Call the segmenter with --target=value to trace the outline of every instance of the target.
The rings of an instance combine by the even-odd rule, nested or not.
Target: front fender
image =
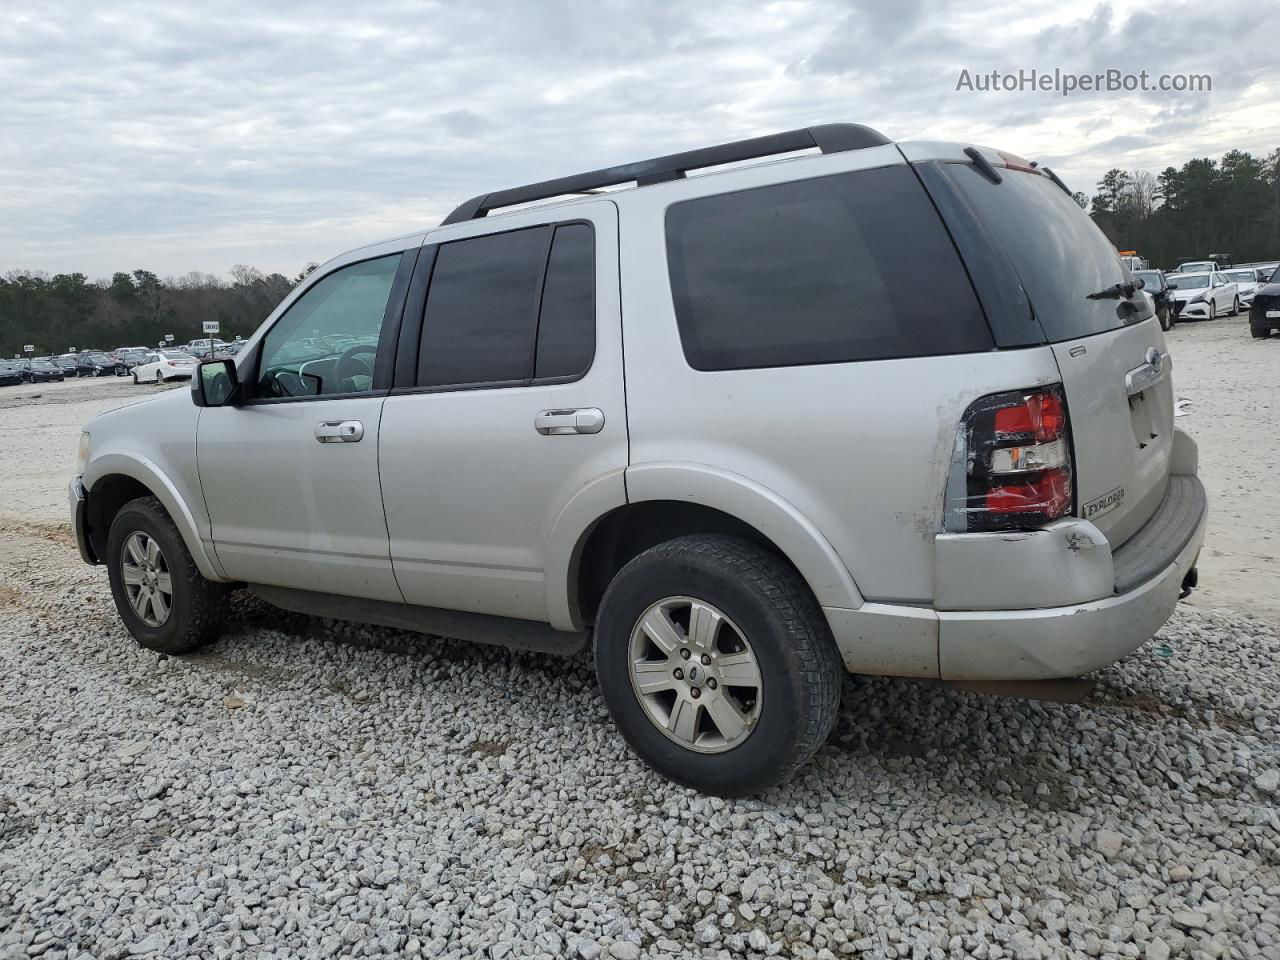
[[[160,501],[173,520],[202,575],[209,580],[224,581],[228,579],[212,553],[205,548],[210,529],[202,510],[200,518],[190,509],[174,482],[152,461],[140,455],[108,452],[94,457],[86,466],[82,481],[91,498],[95,484],[106,477],[120,475],[130,477],[147,487]]]
[[[743,476],[703,464],[675,462],[652,462],[629,467],[626,472],[626,487],[629,502],[668,500],[694,503],[727,513],[752,526],[776,545],[798,570],[823,607],[857,608],[863,604],[863,598],[848,570],[824,535],[793,505],[770,490]]]

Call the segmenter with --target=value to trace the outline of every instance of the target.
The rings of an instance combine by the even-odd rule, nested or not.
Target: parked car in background
[[[123,347],[117,349],[114,354],[118,361],[125,367],[126,371],[130,371],[141,362],[152,351],[144,347]]]
[[[1223,276],[1236,285],[1238,298],[1242,306],[1247,307],[1251,304],[1256,289],[1260,286],[1259,279],[1259,271],[1252,268],[1233,268],[1222,271]]]
[[[243,587],[284,608],[573,655],[591,644],[603,701],[634,751],[669,778],[718,795],[756,794],[791,774],[824,743],[836,720],[845,671],[958,681],[985,690],[1044,690],[1039,681],[1081,676],[1122,658],[1154,636],[1193,585],[1208,512],[1193,439],[1175,426],[1170,356],[1160,325],[1109,241],[1050,171],[996,150],[935,142],[895,143],[867,127],[845,124],[791,131],[483,195],[461,205],[439,226],[333,258],[294,288],[234,359],[201,364],[189,391],[170,391],[89,422],[69,494],[74,533],[85,562],[105,564],[121,621],[141,646],[180,655],[215,640],[225,626],[231,590]],[[765,157],[772,161],[686,177],[686,171]]]
[[[34,383],[41,382],[62,381],[66,378],[63,370],[60,366],[46,359],[35,359],[22,362],[19,367],[24,381]]]
[[[0,386],[17,385],[23,382],[22,372],[17,361],[0,361]]]
[[[73,354],[65,354],[51,358],[52,362],[58,365],[63,371],[65,377],[74,377],[78,376],[79,370],[79,364],[77,356]]]
[[[141,362],[132,369],[134,383],[157,383],[173,379],[189,379],[198,361],[193,356],[177,351],[157,351],[145,355]]]
[[[1224,314],[1238,315],[1240,308],[1240,302],[1236,289],[1236,285],[1219,272],[1177,273],[1167,278],[1173,290],[1174,317],[1178,320],[1213,320]]]
[[[1268,338],[1272,330],[1280,330],[1280,269],[1276,269],[1268,282],[1258,287],[1254,295],[1250,306],[1249,319],[1251,335],[1256,339]]]
[[[189,355],[202,360],[212,359],[229,345],[227,342],[215,339],[204,338],[191,341],[186,347],[185,352]]]
[[[97,376],[122,375],[126,372],[124,367],[117,359],[102,351],[83,351],[78,356],[78,371],[79,375]]]
[[[1175,321],[1173,306],[1170,295],[1171,291],[1165,275],[1161,270],[1155,269],[1133,270],[1133,277],[1143,280],[1145,292],[1151,296],[1156,314],[1160,321],[1161,327],[1166,331],[1171,329]]]

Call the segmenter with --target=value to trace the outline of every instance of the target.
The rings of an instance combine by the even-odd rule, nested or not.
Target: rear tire
[[[223,630],[229,607],[230,586],[205,579],[199,571],[178,530],[159,500],[151,496],[131,501],[121,508],[111,524],[105,561],[116,606],[125,625],[141,647],[172,655],[188,653],[217,639]]]
[[[140,383],[138,376],[135,371],[132,375],[134,385],[139,385]]]
[[[706,793],[728,797],[756,794],[789,777],[821,747],[836,720],[843,666],[821,608],[798,573],[779,556],[747,540],[717,535],[696,535],[664,542],[635,557],[614,577],[603,598],[595,629],[596,669],[603,697],[622,735],[643,760],[667,778]],[[641,693],[641,682],[654,692]]]

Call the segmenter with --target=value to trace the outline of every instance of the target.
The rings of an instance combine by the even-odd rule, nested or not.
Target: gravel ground
[[[712,800],[659,780],[632,758],[609,723],[586,657],[564,660],[288,615],[240,598],[228,637],[199,656],[165,659],[136,647],[117,620],[102,570],[80,565],[65,526],[63,490],[82,421],[141,392],[126,384],[72,382],[31,401],[32,388],[0,392],[0,820],[0,956],[66,956],[797,957],[1280,957],[1280,635],[1265,603],[1254,606],[1243,583],[1205,596],[1240,596],[1236,607],[1186,604],[1153,643],[1097,676],[1097,691],[1081,706],[986,698],[909,680],[848,678],[837,732],[797,780],[753,801]],[[1248,510],[1253,490],[1213,490],[1223,458],[1247,450],[1259,480],[1277,457],[1271,402],[1252,390],[1280,367],[1280,338],[1255,345],[1233,320],[1173,332],[1180,395],[1189,396],[1216,513],[1207,549],[1219,571],[1275,569],[1276,514]],[[1238,492],[1240,518],[1220,503]],[[1232,423],[1209,421],[1230,407]]]

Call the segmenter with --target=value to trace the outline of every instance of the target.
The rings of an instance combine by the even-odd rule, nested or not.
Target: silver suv
[[[296,288],[234,358],[201,364],[191,388],[100,416],[87,427],[70,501],[83,559],[106,565],[121,618],[141,645],[169,653],[190,651],[219,635],[235,587],[289,610],[569,655],[592,645],[602,694],[622,734],[646,761],[670,778],[722,796],[755,793],[791,774],[823,743],[837,714],[842,671],[935,679],[1023,692],[1108,665],[1152,637],[1193,583],[1207,515],[1194,442],[1174,427],[1169,352],[1149,304],[1112,248],[1051,171],[997,150],[931,142],[895,143],[859,125],[828,125],[726,144],[481,196],[458,207],[441,226],[335,257]]]

